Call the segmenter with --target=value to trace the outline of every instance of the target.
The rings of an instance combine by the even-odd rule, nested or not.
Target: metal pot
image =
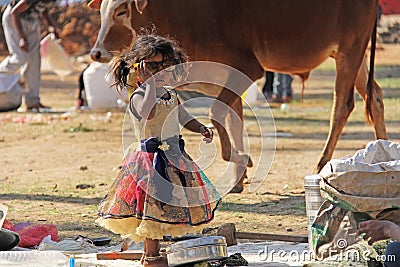
[[[211,260],[216,260],[221,259],[227,257],[227,246],[225,238],[221,236],[211,236],[207,237],[203,237],[199,238],[177,242],[168,246],[166,250],[168,261],[168,265],[172,267],[190,263],[193,263]]]

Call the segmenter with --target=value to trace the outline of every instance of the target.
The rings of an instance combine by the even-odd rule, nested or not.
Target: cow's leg
[[[243,128],[243,108],[241,98],[237,98],[230,107],[229,111],[229,115],[227,120],[233,141],[235,151],[238,151],[239,154],[243,154],[244,149]],[[235,164],[235,175],[237,182],[235,186],[231,191],[231,193],[239,193],[243,191],[243,184],[246,177],[247,179],[247,167],[252,167],[253,164],[250,156],[248,159],[247,165],[241,164],[239,163]]]
[[[374,80],[373,84],[373,88],[374,96],[372,100],[372,122],[374,126],[375,134],[375,139],[387,139],[387,135],[386,130],[384,119],[384,114],[383,95],[382,90],[379,86]],[[368,81],[368,69],[366,57],[364,57],[360,68],[357,76],[355,85],[358,92],[362,97],[365,102],[367,94],[366,90]]]
[[[229,161],[245,165],[249,164],[249,156],[244,154],[244,153],[233,148],[226,127],[225,122],[230,111],[233,102],[240,98],[239,96],[229,90],[224,88],[219,95],[212,105],[210,114],[212,123],[218,132],[220,138],[222,154],[222,158],[226,161]],[[231,125],[232,129],[236,128],[234,127],[240,128],[240,124],[238,125]],[[233,131],[237,134],[240,130]],[[237,122],[235,119],[235,123]]]
[[[320,172],[322,168],[332,157],[333,153],[343,129],[351,112],[354,108],[354,85],[357,74],[357,70],[354,70],[354,62],[356,62],[357,58],[348,56],[339,56],[336,60],[336,67],[337,73],[334,94],[333,105],[331,115],[329,135],[314,172]],[[360,57],[359,62],[363,59]]]
[[[244,128],[243,123],[243,108],[242,101],[240,97],[238,97],[230,106],[228,120],[227,120],[234,144],[234,148],[240,153],[243,153],[244,149],[243,128]],[[252,167],[253,165],[251,158],[247,164],[247,167]]]
[[[233,136],[233,140],[243,147],[243,141],[237,141],[241,138],[243,138],[243,122],[242,124],[243,116],[242,110],[239,114],[235,113],[232,109],[236,109],[241,108],[240,96],[236,93],[228,89],[224,88],[212,105],[210,114],[212,123],[218,132],[221,144],[222,158],[226,161],[230,161],[235,163],[235,185],[238,184],[232,192],[239,193],[243,190],[243,169],[252,164],[249,156],[243,153],[243,150],[239,151],[232,146],[226,127],[225,122],[230,114],[232,112],[233,112],[230,120],[228,120],[230,130]],[[237,105],[234,108],[234,103]]]

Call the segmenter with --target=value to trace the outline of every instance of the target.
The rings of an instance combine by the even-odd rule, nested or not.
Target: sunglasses
[[[155,73],[160,71],[163,70],[167,72],[173,72],[175,69],[175,65],[172,65],[172,66],[168,64],[167,65],[165,61],[146,61],[146,67],[150,72]],[[133,66],[136,70],[139,65],[139,63],[134,63]]]

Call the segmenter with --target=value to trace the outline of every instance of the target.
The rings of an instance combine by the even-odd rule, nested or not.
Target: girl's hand
[[[213,131],[210,129],[203,125],[203,126],[200,127],[200,132],[204,137],[203,141],[207,142],[205,143],[210,143],[213,139]]]
[[[151,83],[154,82],[154,77],[152,73],[146,67],[146,62],[143,60],[139,62],[141,63],[135,63],[134,66],[137,64],[138,64],[137,67],[134,67],[140,80],[144,82],[145,82],[150,79],[152,79],[152,81],[148,81]]]

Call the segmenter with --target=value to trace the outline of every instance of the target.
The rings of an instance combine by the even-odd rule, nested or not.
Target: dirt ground
[[[98,204],[117,174],[122,158],[121,128],[125,111],[117,109],[109,110],[74,110],[76,103],[78,72],[61,81],[54,73],[42,73],[42,101],[59,112],[42,114],[14,112],[0,113],[0,202],[9,206],[8,219],[15,223],[25,221],[56,224],[61,238],[81,235],[92,237],[107,236],[112,237],[114,242],[119,242],[120,238],[99,227],[94,223]],[[256,192],[249,193],[247,189],[241,194],[230,194],[223,197],[223,201],[211,226],[215,226],[228,222],[235,222],[238,231],[245,231],[297,235],[307,235],[307,224],[303,182],[306,175],[311,174],[328,134],[332,96],[335,75],[333,61],[328,61],[313,72],[310,79],[307,83],[303,101],[301,101],[301,81],[295,77],[294,86],[295,100],[289,104],[290,108],[282,111],[279,105],[272,105],[272,111],[278,134],[275,155],[270,171],[264,182]],[[386,123],[389,138],[393,141],[400,142],[400,124],[397,117],[400,112],[400,45],[379,45],[376,57],[377,65],[376,76],[385,93]],[[345,128],[334,154],[334,158],[350,155],[374,139],[372,126],[364,124],[363,102],[357,97],[356,106]],[[184,132],[188,152],[196,157],[201,136]],[[220,175],[220,165],[216,164],[205,171],[210,178]],[[256,134],[252,134],[249,126],[250,146],[257,147],[260,141]],[[249,115],[245,118],[250,126],[255,117]],[[88,185],[83,190],[77,185]],[[250,176],[255,170],[249,169]]]

